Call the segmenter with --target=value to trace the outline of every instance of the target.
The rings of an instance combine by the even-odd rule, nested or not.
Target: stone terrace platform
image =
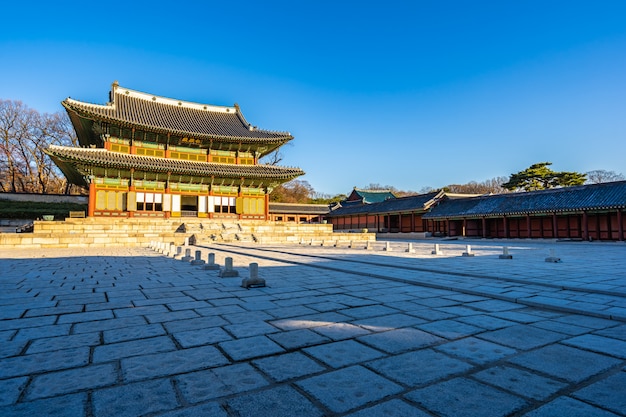
[[[0,233],[0,248],[50,248],[119,247],[148,246],[151,241],[156,240],[182,245],[186,238],[194,237],[198,242],[237,242],[282,243],[294,244],[303,241],[320,243],[341,242],[346,245],[351,241],[360,242],[375,241],[375,233],[353,233],[333,232],[332,225],[266,221],[187,218],[156,219],[152,218],[117,218],[89,217],[87,218],[68,218],[64,221],[34,221],[33,233]]]
[[[433,243],[412,243],[416,253],[406,253],[407,244],[376,242],[370,249],[300,245],[205,244],[191,249],[201,251],[204,260],[211,251],[220,265],[231,256],[240,278],[220,278],[217,271],[208,271],[141,247],[0,250],[0,416],[17,416],[421,416],[626,416],[626,246],[622,243],[495,242],[491,241],[441,242],[442,255],[432,255]],[[240,287],[250,261],[259,263],[259,275],[269,286],[246,290]],[[510,246],[511,260],[498,259],[503,244]],[[470,242],[474,257],[460,256]],[[544,262],[552,254],[562,259],[561,263]]]

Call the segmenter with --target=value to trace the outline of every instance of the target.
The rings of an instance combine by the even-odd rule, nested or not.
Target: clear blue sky
[[[600,168],[626,174],[626,1],[528,1],[408,1],[304,1],[80,1],[5,2],[0,30],[0,98],[18,100],[42,112],[61,111],[60,101],[67,97],[105,104],[112,81],[118,80],[122,86],[163,96],[218,105],[239,104],[248,121],[264,129],[290,131],[296,139],[283,148],[283,165],[298,166],[308,172],[304,177],[316,191],[330,194],[347,193],[354,187],[377,183],[409,191],[510,175],[536,162],[551,161],[555,170],[584,172]]]

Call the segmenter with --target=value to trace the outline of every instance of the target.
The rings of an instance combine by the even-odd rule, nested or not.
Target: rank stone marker
[[[387,240],[387,242],[385,242],[385,246],[383,250],[388,252],[393,250],[391,249],[390,244]]]
[[[211,253],[208,254],[208,259],[207,263],[203,267],[204,270],[219,270],[220,266],[219,265],[215,263],[215,254],[211,252]]]
[[[509,248],[505,246],[503,248],[503,254],[499,255],[499,259],[511,259],[513,258],[511,254],[509,254]]]
[[[414,250],[413,245],[412,243],[408,243],[408,246],[406,250],[405,251],[405,252],[410,253],[415,253],[415,248]]]
[[[545,262],[554,263],[558,263],[562,262],[560,258],[556,257],[554,249],[550,249],[550,256],[546,258],[545,257]]]
[[[191,261],[191,265],[202,265],[206,262],[205,261],[201,259],[201,252],[200,250],[196,250],[195,253],[195,259]]]
[[[193,258],[191,255],[191,249],[187,248],[186,250],[185,248],[185,256],[181,258],[182,261],[187,262],[189,262],[194,259]]]
[[[239,275],[238,271],[233,269],[233,261],[232,257],[226,257],[225,260],[225,264],[224,268],[220,272],[220,277],[224,278],[233,277],[238,277]]]
[[[444,253],[440,250],[440,246],[439,244],[435,244],[434,246],[434,250],[431,253],[431,254],[436,255],[441,255]]]
[[[242,279],[242,287],[247,289],[253,287],[265,287],[266,284],[264,279],[258,277],[258,263],[249,263],[249,278]]]
[[[471,251],[471,245],[466,245],[466,252],[464,252],[463,251],[462,256],[467,257],[472,257],[476,255]]]

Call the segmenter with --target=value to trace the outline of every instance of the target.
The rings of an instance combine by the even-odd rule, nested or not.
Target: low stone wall
[[[27,202],[57,203],[63,203],[88,204],[88,196],[53,194],[41,194],[19,193],[0,193],[0,200]]]
[[[424,239],[430,237],[432,237],[432,233],[428,232],[401,232],[397,233],[377,233],[376,236],[379,239],[386,239],[384,240],[391,239],[389,240],[397,239],[401,240],[414,239]]]
[[[306,224],[242,221],[229,223],[204,219],[168,219],[128,218],[112,219],[93,217],[89,218],[69,218],[64,221],[35,221],[33,233],[0,233],[0,248],[36,248],[53,247],[58,248],[124,246],[148,246],[153,240],[181,245],[187,237],[194,237],[199,243],[248,241],[262,244],[277,243],[303,243],[319,245],[346,245],[350,242],[358,242],[375,241],[374,233],[334,233],[330,224]]]

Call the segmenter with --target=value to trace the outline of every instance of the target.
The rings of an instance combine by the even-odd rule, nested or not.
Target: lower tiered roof
[[[282,182],[290,180],[304,174],[302,170],[298,168],[274,166],[270,165],[239,165],[191,161],[112,152],[101,148],[80,148],[50,145],[46,151],[67,177],[70,182],[80,185],[86,185],[85,177],[90,175],[89,166],[127,170],[133,169],[139,171],[165,173],[203,177],[213,177],[237,179],[244,178]]]

